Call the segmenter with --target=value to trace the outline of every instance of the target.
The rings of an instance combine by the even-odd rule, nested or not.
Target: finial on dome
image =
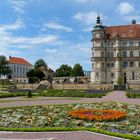
[[[97,21],[96,19],[96,24],[101,24],[101,22],[99,13],[98,12]]]

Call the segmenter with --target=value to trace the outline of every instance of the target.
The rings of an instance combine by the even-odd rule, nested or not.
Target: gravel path
[[[41,97],[33,99],[24,99],[24,101],[22,97],[3,98],[1,98],[0,101],[0,107],[4,107],[21,106],[26,106],[35,105],[52,104],[61,104],[78,103],[86,103],[103,102],[111,101],[118,102],[123,102],[131,104],[140,104],[140,99],[130,99],[125,96],[125,92],[123,91],[114,91],[108,94],[109,95],[102,97],[104,98],[80,98],[82,99],[74,98],[76,99],[71,98],[73,100],[70,100],[70,98],[63,97]],[[9,100],[6,102],[4,101]]]

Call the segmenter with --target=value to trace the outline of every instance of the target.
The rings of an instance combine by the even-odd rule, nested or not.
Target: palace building
[[[99,16],[97,18],[96,24],[93,28],[92,33],[92,56],[91,60],[92,64],[91,77],[91,83],[96,84],[112,84],[116,85],[120,82],[122,84],[140,84],[140,24],[137,24],[135,19],[131,22],[133,23],[129,25],[109,26],[103,26]]]
[[[17,82],[26,83],[28,82],[28,79],[26,73],[32,68],[33,68],[32,64],[25,60],[26,59],[15,57],[11,57],[10,55],[8,62],[9,60],[9,65],[12,72],[11,77],[13,79],[17,81]]]

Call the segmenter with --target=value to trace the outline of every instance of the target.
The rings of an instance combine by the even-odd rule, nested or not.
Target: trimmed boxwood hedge
[[[47,89],[49,90],[40,91],[38,95],[40,96],[55,97],[78,97],[93,98],[101,98],[107,94],[107,91],[99,90],[65,90],[57,89],[59,90],[55,89]]]
[[[140,98],[140,90],[130,90],[126,91],[126,96],[129,98]]]

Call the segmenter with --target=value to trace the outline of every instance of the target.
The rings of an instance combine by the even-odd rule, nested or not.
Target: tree
[[[27,77],[35,77],[35,69],[31,69],[26,73]]]
[[[10,66],[9,68],[9,63],[6,58],[5,56],[1,55],[0,56],[0,75],[7,75],[11,73]]]
[[[41,82],[41,80],[45,77],[45,75],[42,71],[38,70],[37,70],[35,72],[35,77],[39,78]]]
[[[70,66],[66,65],[62,64],[64,65],[59,66],[61,67],[59,68],[55,71],[55,76],[58,77],[67,77],[71,76],[71,74],[72,68]]]
[[[122,83],[122,79],[123,78],[119,77],[117,79],[117,85],[121,85]]]
[[[39,78],[40,82],[45,76],[45,75],[42,71],[34,69],[30,69],[27,73],[28,74],[26,74],[29,79],[29,82],[33,83],[38,81]]]
[[[72,76],[84,76],[84,73],[81,65],[79,64],[75,64],[72,70],[72,74],[71,72]]]
[[[34,65],[34,68],[37,69],[38,69],[43,66],[46,67],[47,66],[46,62],[42,59],[40,59],[36,61]]]

